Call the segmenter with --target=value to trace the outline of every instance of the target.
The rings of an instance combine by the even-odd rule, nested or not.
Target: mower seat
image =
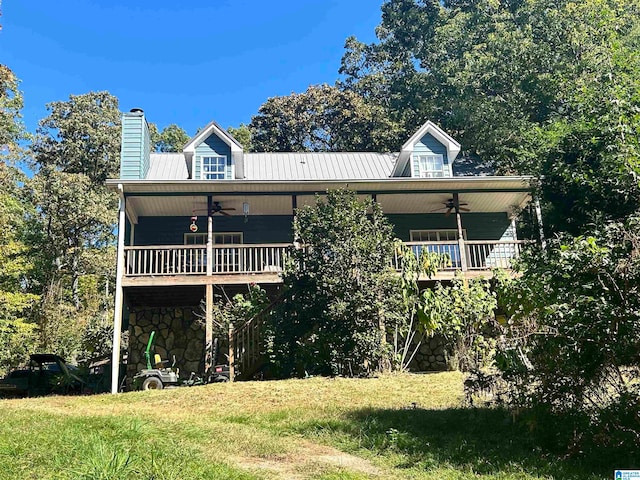
[[[161,360],[161,358],[159,354],[155,354],[154,357],[154,365],[156,369],[164,368],[168,362],[168,360]]]

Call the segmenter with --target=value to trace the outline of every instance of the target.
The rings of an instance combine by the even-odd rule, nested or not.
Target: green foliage
[[[222,339],[228,338],[230,324],[232,323],[236,329],[240,328],[248,321],[263,311],[269,305],[269,300],[264,290],[258,284],[251,284],[247,286],[247,293],[238,293],[229,299],[223,287],[217,298],[213,305],[213,336]],[[200,324],[205,325],[205,318],[206,306],[203,301],[201,304]]]
[[[269,334],[271,360],[280,375],[329,374],[361,375],[389,365],[389,349],[386,343],[386,328],[399,320],[405,312],[401,299],[397,278],[390,267],[395,244],[391,225],[382,214],[379,205],[371,200],[360,200],[353,191],[328,191],[326,199],[318,198],[317,205],[299,209],[294,222],[294,235],[301,247],[291,252],[291,261],[284,273],[285,290],[277,311],[272,317]]]
[[[250,152],[254,150],[252,139],[252,133],[251,128],[247,124],[241,123],[238,128],[230,127],[227,129],[228,133],[232,135],[242,146],[244,152]]]
[[[118,99],[104,91],[70,96],[68,101],[53,102],[47,105],[50,115],[41,121],[37,136],[32,148],[34,159],[37,165],[43,167],[50,166],[59,168],[70,174],[85,174],[96,184],[103,184],[106,178],[117,178],[119,171],[120,137],[120,112],[118,108]]]
[[[340,85],[384,109],[386,117],[400,125],[400,138],[407,138],[426,118],[437,122],[462,143],[465,157],[491,162],[503,173],[531,174],[542,178],[540,191],[544,204],[547,229],[581,234],[591,222],[623,219],[640,207],[640,190],[637,185],[640,121],[636,108],[640,97],[639,1],[614,0],[502,2],[487,0],[432,2],[404,0],[383,3],[381,24],[377,30],[379,41],[368,46],[352,38],[348,39],[340,73],[344,75]]]
[[[190,138],[184,129],[175,124],[170,124],[159,133],[157,133],[157,128],[154,136],[152,133],[151,141],[156,152],[181,152],[183,147],[187,144]]]
[[[496,341],[496,326],[494,313],[497,306],[495,295],[486,279],[466,279],[458,273],[449,285],[439,283],[432,289],[425,289],[420,296],[418,313],[422,328],[430,334],[439,334],[445,339],[449,355],[449,361],[452,367],[464,371],[469,371],[487,366],[491,363]]]
[[[23,125],[20,121],[21,116],[20,112],[23,106],[23,98],[21,93],[18,88],[19,81],[15,75],[7,66],[0,64],[0,153],[5,158],[14,160],[20,157],[20,152],[19,141],[25,139],[27,136]]]
[[[625,223],[613,223],[589,236],[553,240],[547,252],[534,252],[523,258],[522,276],[502,284],[499,296],[509,317],[503,333],[505,339],[498,356],[498,364],[513,390],[512,402],[517,406],[534,407],[532,420],[534,428],[552,447],[585,451],[596,449],[607,457],[620,459],[637,458],[640,433],[638,406],[640,402],[640,298],[638,290],[640,283],[640,222],[636,216]],[[562,429],[556,428],[556,422],[561,422]]]
[[[306,92],[287,96],[269,98],[260,108],[258,114],[253,117],[249,126],[251,133],[251,147],[256,151],[298,152],[307,151],[378,151],[386,149],[390,139],[395,137],[397,131],[393,123],[389,122],[382,109],[366,102],[364,98],[353,92],[345,91],[327,85],[309,86]]]

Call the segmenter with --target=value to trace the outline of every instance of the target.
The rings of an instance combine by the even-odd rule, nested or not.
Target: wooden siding
[[[121,168],[120,171],[120,178],[125,179],[145,179],[149,168],[150,146],[150,140],[148,128],[144,116],[139,114],[124,114],[122,118]]]
[[[215,214],[213,221],[213,228],[215,233],[228,232],[242,232],[244,243],[289,243],[293,241],[292,234],[292,216],[250,216],[245,224],[243,216],[227,217]],[[159,245],[182,245],[184,241],[184,233],[190,233],[189,229],[190,221],[189,217],[140,217],[135,232],[136,245],[140,246]],[[207,215],[199,215],[197,223],[198,227],[198,233],[207,233]]]
[[[410,230],[457,229],[456,218],[454,214],[447,216],[442,213],[434,213],[432,214],[392,214],[387,216],[393,225],[396,236],[403,241],[410,241]],[[501,239],[506,231],[510,226],[510,222],[506,213],[470,213],[462,214],[462,226],[466,231],[468,240],[494,240]]]
[[[413,159],[413,153],[430,153],[439,154],[443,155],[444,165],[449,169],[446,146],[441,143],[431,134],[427,133],[414,145],[410,161],[412,168],[413,177],[419,177],[419,168]]]
[[[242,232],[244,243],[289,243],[293,241],[292,232],[292,216],[267,215],[263,216],[249,216],[247,223],[242,216],[226,217],[215,214],[213,226],[214,232]],[[135,243],[139,246],[164,245],[182,245],[184,241],[184,233],[189,233],[190,217],[140,217],[135,230]],[[462,224],[467,233],[467,240],[490,240],[507,239],[505,232],[511,227],[506,213],[462,213]],[[395,235],[403,241],[410,241],[410,230],[456,229],[456,221],[454,213],[446,217],[442,212],[432,214],[400,214],[386,215],[394,226]],[[207,229],[206,215],[200,214],[197,221],[198,233],[206,233]]]
[[[225,156],[227,160],[225,175],[225,178],[233,179],[231,149],[225,142],[215,135],[212,134],[204,141],[195,148],[195,161],[193,177],[195,179],[200,179],[202,161],[202,157],[209,156]]]

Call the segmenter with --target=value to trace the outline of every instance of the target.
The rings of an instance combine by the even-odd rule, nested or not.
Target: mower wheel
[[[141,388],[143,391],[157,389],[163,389],[164,387],[162,380],[160,378],[153,376],[146,378],[142,384]]]

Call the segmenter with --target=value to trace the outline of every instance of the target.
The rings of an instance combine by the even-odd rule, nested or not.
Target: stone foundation
[[[168,360],[170,366],[175,355],[177,369],[179,367],[182,379],[188,377],[190,372],[202,373],[204,368],[204,348],[205,334],[204,327],[194,313],[200,311],[198,307],[140,307],[131,310],[129,318],[129,352],[127,370],[127,376],[131,379],[137,371],[146,367],[144,354],[151,332],[155,330],[154,351],[159,354],[162,360]]]
[[[445,350],[445,340],[440,336],[435,336],[431,338],[424,338],[414,358],[409,367],[411,371],[444,371],[449,369],[447,362],[447,356]],[[413,344],[411,348],[412,353],[420,335],[415,335]]]

